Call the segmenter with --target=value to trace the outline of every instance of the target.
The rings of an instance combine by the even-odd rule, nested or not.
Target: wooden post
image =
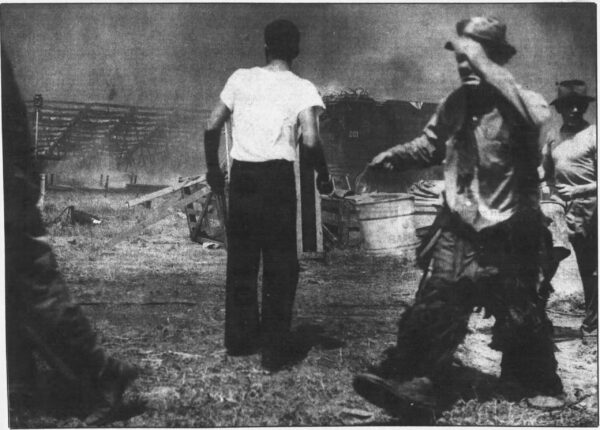
[[[296,191],[296,206],[297,210],[296,217],[296,234],[297,250],[298,258],[300,258],[304,250],[303,248],[302,215],[302,198],[301,187],[300,166],[300,162],[299,145],[296,151],[296,156],[294,162],[295,185]]]
[[[225,134],[226,156],[227,172],[227,177],[229,180],[230,176],[231,165],[230,154],[230,148],[232,144],[232,137],[231,120],[227,120],[225,124],[224,130]]]
[[[39,108],[36,107],[35,114],[35,128],[34,149],[34,159],[37,159],[38,136],[39,132]]]
[[[106,175],[105,190],[105,195],[106,197],[109,187],[109,175]]]
[[[104,184],[104,181],[103,174],[101,174],[100,179],[100,186],[101,188]]]
[[[323,243],[323,233],[321,207],[321,196],[316,186],[316,179],[317,175],[315,171],[315,212],[316,234],[316,252],[319,253],[323,252],[324,248]]]
[[[39,127],[40,111],[43,106],[43,98],[41,94],[35,94],[33,101],[33,103],[35,110],[35,126],[34,149],[34,159],[38,160],[37,159],[38,145]]]
[[[43,211],[44,207],[44,202],[46,187],[46,174],[42,173],[41,175],[40,173],[40,193],[38,203],[37,201],[37,206],[40,211]]]
[[[50,185],[54,185],[54,184],[55,180],[54,182],[55,177],[54,173],[51,173],[50,178]]]

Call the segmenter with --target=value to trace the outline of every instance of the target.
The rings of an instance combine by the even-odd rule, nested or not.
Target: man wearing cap
[[[218,149],[221,129],[226,120],[231,116],[233,143],[231,154],[233,159],[229,188],[228,250],[226,292],[225,346],[229,355],[250,355],[262,348],[262,366],[268,370],[275,371],[290,363],[293,346],[289,341],[293,305],[299,272],[296,247],[296,196],[293,164],[299,138],[310,156],[317,174],[317,187],[322,194],[332,192],[332,186],[319,137],[318,117],[324,106],[315,86],[310,82],[297,76],[290,70],[292,62],[298,55],[300,34],[296,26],[288,20],[277,20],[266,26],[264,34],[266,66],[237,70],[229,78],[211,115],[205,135],[205,145],[208,183],[216,192],[223,192],[224,176],[219,168]],[[262,302],[260,316],[257,297],[257,278],[261,254],[263,262]]]
[[[569,239],[575,252],[583,284],[586,314],[581,327],[581,331],[584,338],[597,335],[597,295],[598,291],[597,268],[597,163],[596,126],[588,123],[583,117],[589,104],[596,99],[588,95],[585,83],[580,80],[568,80],[558,83],[558,97],[551,103],[562,117],[563,123],[561,128],[550,134],[543,151],[543,165],[546,179],[565,206]]]
[[[539,140],[542,126],[550,117],[549,107],[542,97],[519,86],[510,72],[503,67],[517,51],[506,40],[506,26],[494,18],[474,17],[457,23],[458,37],[445,46],[454,52],[462,85],[443,100],[419,137],[380,153],[370,163],[371,170],[399,170],[444,163],[445,206],[434,224],[432,237],[425,248],[431,250],[431,261],[426,263],[430,273],[421,282],[413,305],[406,310],[400,320],[396,346],[386,351],[387,357],[369,373],[357,375],[353,384],[356,391],[368,400],[394,414],[404,415],[412,411],[436,409],[439,405],[434,394],[447,385],[454,353],[467,334],[469,317],[474,308],[484,308],[486,316],[495,316],[490,347],[502,352],[501,379],[517,389],[518,393],[546,406],[562,405],[562,383],[556,372],[557,368],[552,337],[552,325],[546,314],[545,305],[550,286],[547,274],[551,241],[540,211],[537,168],[541,161]]]

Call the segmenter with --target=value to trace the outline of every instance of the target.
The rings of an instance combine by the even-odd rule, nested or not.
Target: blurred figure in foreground
[[[551,104],[562,117],[563,121],[562,127],[555,133],[551,134],[544,148],[543,155],[544,176],[554,193],[565,206],[566,220],[570,241],[574,249],[583,285],[586,313],[580,329],[584,340],[589,337],[596,338],[598,325],[598,287],[597,264],[598,255],[597,220],[597,151],[596,126],[588,123],[583,117],[589,105],[595,98],[587,95],[585,82],[578,80],[566,80],[558,84],[558,96]]]
[[[36,206],[39,196],[39,178],[28,127],[26,107],[21,97],[8,57],[2,47],[1,58],[3,169],[4,190],[7,356],[10,422],[32,403],[37,388],[36,367],[33,351],[36,350],[56,367],[61,368],[63,376],[67,375],[91,405],[91,413],[84,419],[87,425],[102,425],[109,422],[121,404],[123,392],[137,376],[137,369],[111,357],[97,344],[96,335],[80,307],[71,300],[66,286],[59,272],[52,250],[42,238],[46,233],[39,210]]]
[[[504,66],[517,51],[506,40],[506,26],[495,18],[475,17],[457,23],[458,37],[445,47],[454,52],[462,85],[443,100],[421,135],[412,141],[398,145],[376,156],[369,165],[371,169],[400,170],[444,163],[445,205],[432,227],[432,232],[420,255],[421,265],[430,269],[429,276],[423,278],[412,306],[407,309],[400,320],[396,347],[387,350],[387,357],[369,372],[355,377],[354,388],[362,397],[394,414],[405,416],[417,411],[436,411],[439,393],[448,388],[454,353],[467,334],[469,318],[474,309],[484,308],[486,316],[495,317],[490,347],[502,352],[501,382],[535,406],[552,408],[564,405],[563,385],[558,375],[552,336],[553,328],[545,309],[550,288],[551,254],[552,242],[539,206],[539,178],[537,169],[541,161],[540,141],[542,127],[550,117],[549,106],[539,94],[523,89]]]

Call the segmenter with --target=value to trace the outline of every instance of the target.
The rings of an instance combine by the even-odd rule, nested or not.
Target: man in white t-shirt
[[[315,86],[310,82],[295,75],[290,69],[292,61],[299,53],[299,32],[296,26],[288,20],[276,20],[265,27],[265,52],[267,62],[266,66],[236,70],[229,78],[211,115],[205,134],[205,145],[208,183],[215,192],[224,192],[224,176],[219,167],[218,150],[222,125],[231,117],[233,142],[231,151],[232,163],[229,189],[228,250],[226,296],[225,346],[229,355],[248,355],[262,350],[262,367],[272,371],[278,370],[291,362],[294,348],[289,340],[293,304],[298,278],[298,264],[296,246],[296,197],[293,164],[299,137],[309,154],[317,174],[317,187],[321,193],[330,193],[332,187],[319,136],[318,117],[324,106]],[[257,282],[261,253],[263,261],[263,279],[261,311],[258,304]]]

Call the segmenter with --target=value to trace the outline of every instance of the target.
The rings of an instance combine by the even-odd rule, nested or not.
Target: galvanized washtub
[[[415,257],[415,250],[419,242],[417,237],[413,218],[415,209],[413,196],[403,193],[370,193],[346,198],[353,201],[357,210],[358,218],[364,241],[364,248],[367,254],[383,256],[385,255],[404,256],[412,261]]]

